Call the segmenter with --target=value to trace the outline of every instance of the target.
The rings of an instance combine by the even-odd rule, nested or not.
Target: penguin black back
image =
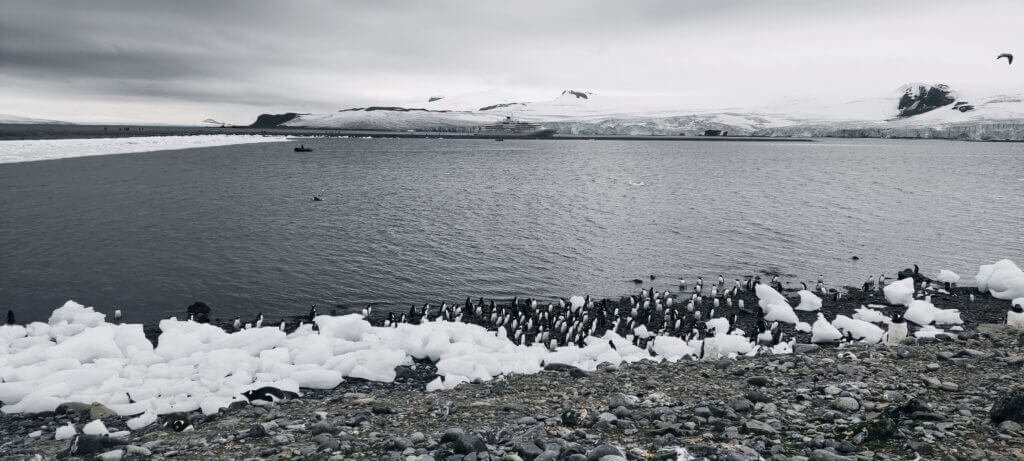
[[[13,310],[8,310],[6,320],[6,324],[9,325],[15,325],[16,322],[15,317]]]
[[[258,405],[262,403],[274,403],[281,401],[298,398],[298,393],[287,391],[274,387],[266,386],[260,388],[243,392],[242,395],[251,403]]]

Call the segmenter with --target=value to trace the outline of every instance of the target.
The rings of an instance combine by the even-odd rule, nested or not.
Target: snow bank
[[[193,136],[152,136],[109,138],[25,140],[0,141],[0,164],[90,156],[132,153],[196,148],[229,145],[288,141],[287,137],[279,136],[236,135],[197,135]]]
[[[914,282],[912,278],[905,278],[892,283],[884,287],[883,291],[888,303],[896,305],[909,305],[913,301],[914,287]]]
[[[959,311],[955,309],[942,309],[935,307],[932,303],[921,300],[914,300],[909,305],[904,314],[905,319],[919,325],[923,326],[932,324],[933,322],[938,325],[958,325],[963,324]]]
[[[823,314],[819,313],[817,319],[812,326],[812,335],[811,342],[816,344],[821,343],[829,343],[837,341],[842,338],[842,333],[834,326],[826,320]]]
[[[755,288],[755,292],[759,299],[759,305],[765,314],[765,320],[770,321],[776,321],[793,324],[800,322],[793,309],[789,304],[785,297],[772,288],[765,284],[758,284]]]
[[[798,293],[801,299],[799,305],[794,309],[801,311],[818,311],[822,306],[822,299],[808,290],[800,290]]]
[[[956,283],[960,280],[960,276],[952,271],[946,270],[940,270],[939,274],[936,276],[935,280],[945,283]]]
[[[874,344],[880,342],[885,331],[879,327],[869,322],[863,320],[855,319],[840,314],[833,320],[832,325],[844,333],[849,333],[853,338],[862,342]]]
[[[1004,259],[993,264],[980,266],[979,271],[975,278],[980,292],[991,292],[992,296],[999,299],[1011,300],[1020,297],[1024,297],[1024,272],[1010,260]]]
[[[464,382],[487,381],[504,374],[540,372],[544,363],[561,363],[592,371],[603,363],[619,364],[647,360],[678,359],[697,356],[703,345],[707,358],[749,353],[753,346],[742,336],[720,333],[701,342],[658,336],[651,347],[664,355],[657,358],[611,331],[600,338],[588,337],[583,347],[572,345],[552,351],[539,344],[520,346],[477,325],[451,322],[428,322],[418,325],[402,324],[394,328],[374,327],[357,315],[315,317],[318,333],[309,325],[288,335],[275,327],[246,329],[231,334],[212,325],[167,319],[160,322],[161,334],[156,348],[144,337],[142,325],[107,323],[103,313],[70,301],[53,312],[48,322],[23,326],[0,326],[0,411],[7,413],[34,413],[54,410],[64,402],[100,403],[128,419],[129,428],[136,430],[155,423],[157,416],[173,412],[201,411],[211,415],[239,400],[243,391],[268,385],[295,392],[300,388],[332,389],[349,377],[390,383],[396,376],[395,368],[425,357],[436,362],[439,378],[428,385],[427,390],[449,389]],[[101,434],[105,428],[92,423],[83,430]]]
[[[874,323],[879,323],[886,324],[891,323],[891,319],[883,313],[879,311],[863,306],[855,310],[852,318]]]

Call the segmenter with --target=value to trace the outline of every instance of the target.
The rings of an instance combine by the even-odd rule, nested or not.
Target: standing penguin
[[[908,327],[902,313],[896,313],[892,316],[892,320],[889,325],[888,330],[884,336],[885,343],[890,346],[895,346],[900,344],[908,335]]]
[[[1007,325],[1018,330],[1024,330],[1024,299],[1019,298],[1014,300],[1010,310],[1007,313]]]
[[[8,325],[15,325],[16,322],[15,317],[13,310],[8,310],[7,314],[6,323]]]

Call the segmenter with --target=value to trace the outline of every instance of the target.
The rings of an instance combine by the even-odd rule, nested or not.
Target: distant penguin
[[[894,346],[901,344],[903,340],[907,338],[908,334],[908,326],[901,313],[896,313],[892,316],[892,320],[888,326],[888,330],[885,334],[885,342],[887,345]]]
[[[313,306],[312,304],[307,318],[308,321],[312,322],[317,315],[317,311],[315,303]]]
[[[242,394],[253,406],[267,406],[299,397],[298,393],[282,390],[276,387],[266,386],[260,388],[243,392]]]
[[[6,324],[9,325],[15,325],[16,322],[15,317],[13,310],[8,310],[6,320]]]
[[[198,323],[209,323],[209,316],[211,312],[211,308],[205,303],[201,301],[198,301],[187,307],[187,312],[191,317],[192,320]]]
[[[177,432],[191,431],[195,429],[192,424],[192,420],[188,413],[179,412],[167,414],[161,417],[161,425],[164,427],[169,428]]]
[[[1007,325],[1018,330],[1024,330],[1024,300],[1018,299],[1013,300],[1017,302],[1012,304],[1011,308],[1007,313]]]
[[[261,311],[257,316],[255,323],[255,328],[261,328],[264,321],[264,316]]]
[[[115,309],[113,315],[115,321],[121,321],[123,316],[121,310],[119,309]]]
[[[236,317],[233,322],[232,325],[233,329],[236,331],[240,329],[242,325],[240,318],[241,317]]]

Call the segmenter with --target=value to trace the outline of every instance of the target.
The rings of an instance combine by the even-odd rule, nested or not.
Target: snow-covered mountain
[[[520,119],[539,122],[564,134],[593,135],[695,135],[718,129],[731,135],[876,137],[902,137],[1024,140],[1024,95],[974,95],[958,92],[943,84],[912,83],[899,87],[889,94],[854,100],[826,99],[786,101],[764,107],[704,109],[683,107],[685,103],[652,97],[605,96],[595,91],[564,90],[554,98],[534,100],[499,91],[479,92],[453,96],[436,95],[399,106],[377,106],[348,108],[325,114],[297,114],[261,115],[255,126],[307,127],[364,130],[471,131],[511,114]]]

